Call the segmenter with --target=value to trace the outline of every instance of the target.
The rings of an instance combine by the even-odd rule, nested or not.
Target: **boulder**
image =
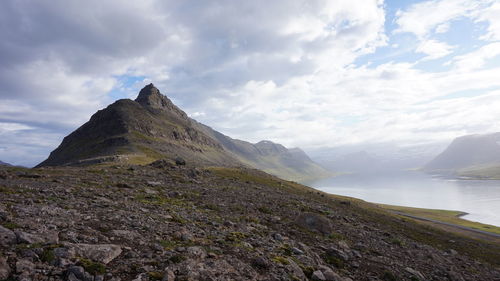
[[[338,274],[332,270],[330,269],[323,271],[323,275],[324,275],[326,281],[343,281],[343,278]]]
[[[26,259],[20,259],[22,260],[18,260],[15,265],[16,267],[16,272],[20,274],[22,273],[26,273],[30,274],[35,269],[35,265],[30,261]]]
[[[420,280],[426,280],[423,274],[420,272],[409,267],[406,267],[405,270],[406,271],[416,277]]]
[[[330,220],[323,216],[318,214],[312,213],[302,213],[297,217],[296,222],[298,225],[306,229],[311,231],[315,231],[319,232],[323,234],[327,234],[331,233],[333,229]]]
[[[180,157],[176,157],[175,160],[175,164],[179,166],[183,166],[186,165],[186,161],[184,159]]]
[[[317,270],[313,272],[311,276],[311,279],[317,281],[325,281],[326,279],[324,275],[320,270]]]
[[[20,231],[15,231],[16,238],[18,243],[33,244],[39,243],[42,244],[57,244],[59,241],[58,233],[56,232],[48,232],[37,234],[32,234]]]
[[[337,258],[343,260],[341,261],[345,261],[349,260],[349,254],[345,252],[342,250],[332,247],[326,250],[326,254],[327,256]]]
[[[66,271],[66,280],[71,281],[93,281],[94,279],[92,275],[85,271],[83,267],[79,266],[70,266]]]

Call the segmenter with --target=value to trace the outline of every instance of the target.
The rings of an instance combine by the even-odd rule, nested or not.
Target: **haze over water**
[[[349,174],[317,181],[308,184],[313,187],[328,193],[349,196],[365,200],[370,202],[404,206],[437,209],[456,210],[469,213],[462,218],[473,221],[500,226],[500,181],[494,180],[458,180],[432,176],[418,171],[403,171],[399,172],[372,174]]]

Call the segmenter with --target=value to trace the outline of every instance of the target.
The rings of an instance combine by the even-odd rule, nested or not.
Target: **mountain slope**
[[[50,166],[92,164],[111,161],[140,164],[146,164],[163,157],[174,161],[178,156],[196,165],[235,167],[245,165],[260,169],[287,179],[300,180],[326,176],[329,173],[309,159],[305,153],[299,153],[295,150],[288,150],[284,146],[268,142],[263,142],[256,144],[230,138],[188,117],[186,113],[177,107],[152,84],[143,88],[135,101],[125,99],[119,100],[93,115],[90,120],[65,138],[59,147],[51,153],[48,159],[39,164],[39,166]]]
[[[428,171],[445,172],[451,172],[460,174],[461,171],[466,171],[481,170],[485,168],[491,169],[491,167],[500,166],[500,133],[492,133],[494,134],[474,135],[469,135],[457,138],[439,155],[425,166],[424,170]]]
[[[498,280],[500,261],[500,244],[473,239],[438,230],[389,213],[375,205],[358,200],[328,194],[251,169],[223,168],[208,168],[170,165],[162,166],[163,161],[149,165],[127,165],[112,167],[59,167],[36,169],[0,167],[0,280],[60,281],[65,280],[241,280],[255,281],[312,280],[366,281],[373,280],[468,280]]]
[[[0,160],[0,165],[7,166],[11,166],[11,164],[1,161]]]

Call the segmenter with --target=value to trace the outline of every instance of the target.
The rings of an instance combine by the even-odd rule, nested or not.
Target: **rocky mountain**
[[[459,174],[463,171],[477,171],[478,173],[483,169],[491,169],[500,166],[500,133],[493,133],[491,134],[481,134],[463,136],[455,139],[445,150],[430,162],[424,166],[424,170],[429,171],[440,172],[457,173]]]
[[[186,113],[177,107],[151,83],[141,90],[135,101],[127,99],[119,100],[93,115],[90,120],[65,138],[59,147],[50,154],[49,158],[37,166],[80,165],[113,162],[139,164],[147,164],[159,159],[169,159],[173,161],[181,159],[203,166],[214,166],[237,167],[245,165],[266,171],[287,179],[297,180],[314,178],[328,175],[327,171],[322,168],[302,153],[297,153],[297,149],[289,150],[281,145],[266,141],[255,144],[230,138],[188,117]]]
[[[261,171],[244,168],[206,168],[194,166],[189,162],[185,165],[176,165],[162,159],[147,165],[129,165],[67,167],[48,167],[29,169],[0,166],[0,280],[65,281],[181,281],[235,280],[264,281],[353,281],[431,280],[448,281],[499,280],[500,242],[471,239],[461,234],[457,235],[395,215],[363,201],[323,193],[308,187],[274,177]]]
[[[11,166],[11,164],[1,161],[0,160],[0,165],[7,166]]]

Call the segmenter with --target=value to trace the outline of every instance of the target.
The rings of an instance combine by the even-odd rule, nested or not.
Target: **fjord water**
[[[348,196],[362,199],[369,202],[421,208],[456,210],[469,213],[461,218],[483,223],[500,226],[500,181],[494,180],[459,180],[434,176],[416,171],[402,171],[371,174],[348,174],[308,183],[308,185],[328,193]]]

